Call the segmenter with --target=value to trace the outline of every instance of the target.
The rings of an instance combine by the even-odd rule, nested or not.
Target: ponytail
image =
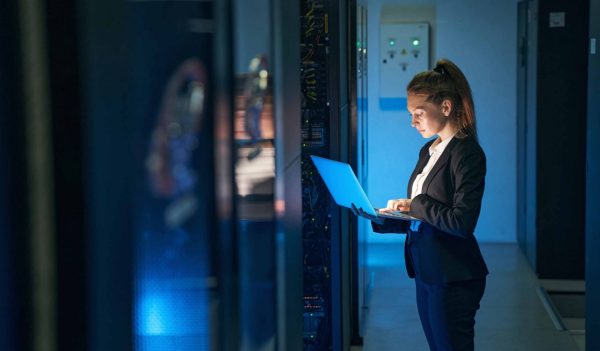
[[[416,75],[407,86],[407,91],[418,94],[425,94],[429,95],[427,101],[437,104],[441,104],[444,100],[449,99],[452,103],[452,111],[450,116],[450,121],[458,128],[456,136],[460,138],[464,138],[470,136],[477,140],[476,119],[473,99],[470,86],[462,71],[451,61],[447,59],[442,59],[436,62],[435,68],[431,71],[422,72]]]

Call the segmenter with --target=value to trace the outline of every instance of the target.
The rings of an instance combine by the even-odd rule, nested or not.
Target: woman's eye
[[[421,118],[423,115],[422,111],[421,113],[408,114],[410,115],[408,116],[412,119],[413,118],[417,119],[421,119]]]

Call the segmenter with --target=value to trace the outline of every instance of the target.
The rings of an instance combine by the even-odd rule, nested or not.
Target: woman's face
[[[443,131],[447,126],[451,106],[449,100],[444,100],[440,106],[426,101],[429,95],[423,94],[417,94],[409,92],[407,98],[407,108],[411,116],[411,125],[425,138],[429,138]]]

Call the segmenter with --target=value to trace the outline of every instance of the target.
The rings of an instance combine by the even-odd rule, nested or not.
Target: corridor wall
[[[369,149],[368,194],[375,206],[385,206],[387,199],[405,197],[408,179],[416,163],[419,149],[426,142],[410,125],[410,117],[405,109],[394,111],[381,111],[377,103],[379,95],[379,22],[391,23],[393,14],[397,14],[397,21],[432,21],[431,54],[431,65],[439,58],[446,57],[456,62],[470,81],[474,96],[480,142],[486,154],[488,170],[481,214],[475,234],[480,242],[516,242],[516,210],[516,30],[517,8],[516,1],[484,2],[474,0],[458,1],[446,1],[424,0],[417,1],[397,0],[375,0],[368,2],[369,20],[369,62],[368,66],[369,92]],[[372,242],[403,241],[403,236],[370,234],[368,239]],[[434,8],[434,18],[421,11],[410,14],[411,7],[424,8]]]

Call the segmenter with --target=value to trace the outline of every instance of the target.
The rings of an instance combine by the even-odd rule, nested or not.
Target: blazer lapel
[[[445,166],[449,159],[452,149],[456,144],[459,140],[458,138],[454,137],[449,143],[444,150],[442,154],[435,164],[433,168],[428,175],[423,184],[422,193],[427,193],[428,188],[432,180],[440,169],[441,169]]]
[[[407,193],[409,199],[412,198],[412,186],[415,179],[418,174],[420,174],[426,165],[430,157],[429,153],[428,151],[424,153],[424,154],[419,160],[409,180]]]

